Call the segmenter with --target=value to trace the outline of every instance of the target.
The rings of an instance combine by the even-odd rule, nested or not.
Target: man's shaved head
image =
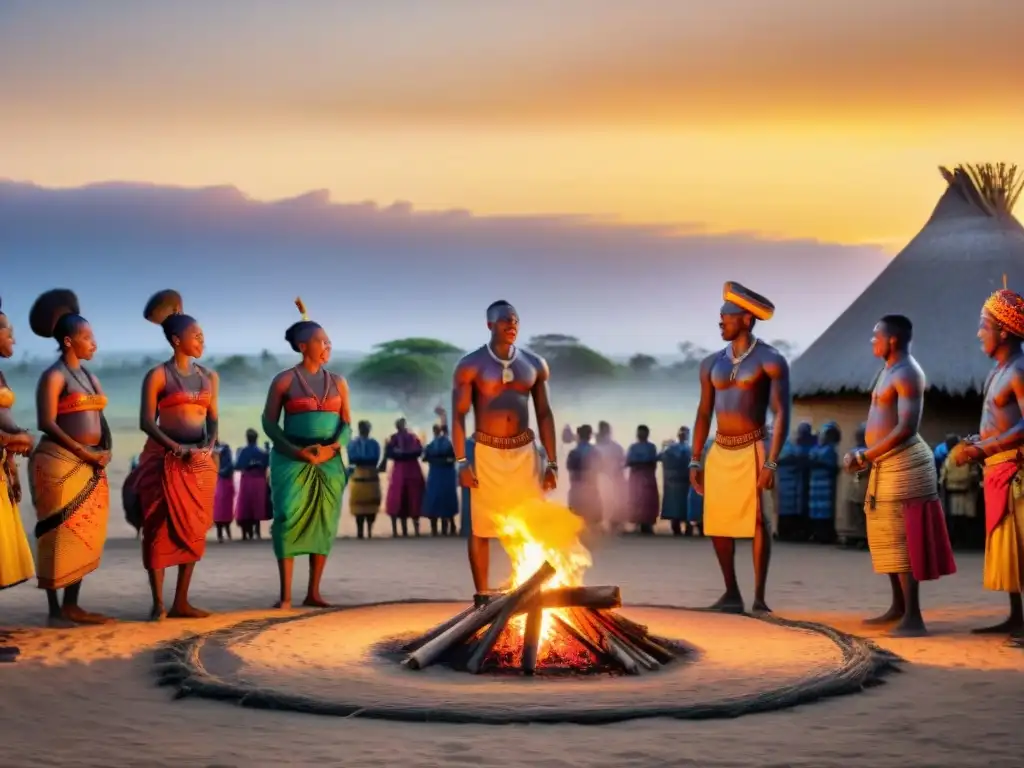
[[[487,307],[486,315],[488,323],[494,323],[510,314],[517,315],[515,308],[506,300],[502,299],[494,302]]]

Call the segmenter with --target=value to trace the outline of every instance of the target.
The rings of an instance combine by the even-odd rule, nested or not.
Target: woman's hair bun
[[[38,297],[30,310],[29,317],[30,328],[36,335],[45,338],[53,338],[58,321],[63,317],[70,314],[78,315],[80,310],[78,298],[74,292],[68,289],[54,289],[44,293]]]
[[[183,313],[183,304],[181,295],[177,291],[170,289],[166,289],[153,294],[146,303],[143,314],[146,320],[161,326],[165,320],[172,315]]]

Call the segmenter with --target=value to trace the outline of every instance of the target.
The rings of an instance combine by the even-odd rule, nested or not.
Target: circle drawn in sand
[[[678,639],[694,649],[693,660],[673,665],[655,674],[623,677],[515,678],[463,674],[440,666],[412,672],[379,652],[389,639],[429,629],[465,606],[448,602],[402,602],[334,608],[295,616],[253,620],[168,644],[157,656],[159,683],[176,687],[178,698],[190,696],[230,701],[249,707],[398,721],[497,724],[534,722],[596,724],[650,717],[689,719],[725,718],[790,707],[827,697],[856,692],[876,683],[901,660],[870,642],[817,623],[670,607],[629,606],[621,612],[662,637]]]

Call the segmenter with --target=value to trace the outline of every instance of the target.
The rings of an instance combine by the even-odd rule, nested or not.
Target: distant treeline
[[[405,407],[422,406],[443,396],[450,390],[453,365],[465,351],[446,342],[430,338],[405,338],[377,345],[371,353],[362,359],[332,363],[331,368],[349,378],[353,385],[393,400]],[[701,360],[709,354],[708,350],[688,342],[679,344],[679,357],[665,365],[655,356],[638,352],[623,363],[616,362],[584,344],[577,337],[561,334],[547,334],[530,338],[525,346],[547,359],[554,383],[580,389],[618,384],[666,385],[692,379]],[[223,386],[266,386],[271,376],[293,362],[293,356],[282,360],[265,349],[260,355],[234,355],[206,358],[202,364],[219,372]],[[106,386],[140,381],[146,371],[160,361],[156,356],[101,363],[91,368]],[[31,380],[33,385],[51,360],[38,356],[4,368],[11,382]],[[796,352],[794,346],[784,341],[769,342],[792,360]]]

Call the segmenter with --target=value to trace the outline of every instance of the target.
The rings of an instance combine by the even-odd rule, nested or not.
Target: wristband
[[[777,470],[778,466],[777,462],[769,461],[765,461],[763,465],[765,469],[774,472]]]

